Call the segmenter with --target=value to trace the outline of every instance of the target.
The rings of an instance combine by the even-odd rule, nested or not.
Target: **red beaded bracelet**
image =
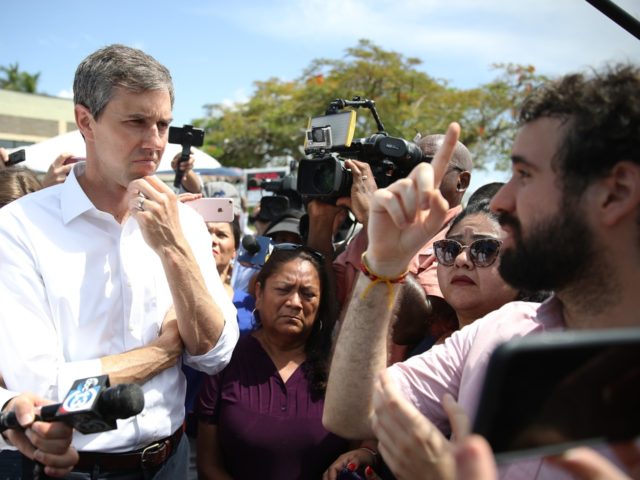
[[[409,272],[407,271],[396,277],[390,277],[379,275],[372,271],[366,259],[366,251],[362,253],[360,270],[365,276],[371,280],[371,282],[359,297],[363,300],[376,283],[385,283],[388,288],[388,308],[390,311],[393,306],[393,284],[400,284],[404,283],[406,277]]]

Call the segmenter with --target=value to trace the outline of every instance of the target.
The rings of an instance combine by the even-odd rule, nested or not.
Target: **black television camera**
[[[352,180],[351,172],[344,167],[344,157],[369,163],[378,187],[385,187],[397,180],[406,177],[417,164],[423,161],[430,162],[432,157],[424,155],[417,145],[401,138],[391,136],[386,132],[377,112],[374,101],[354,96],[352,101],[337,99],[331,102],[325,116],[311,118],[306,132],[305,152],[312,157],[299,161],[297,189],[302,196],[308,198],[317,198],[326,202],[333,202],[339,197],[350,195]],[[354,110],[340,111],[346,107],[358,108],[363,107],[371,110],[379,131],[367,138],[353,139],[355,129],[356,115]]]
[[[284,215],[286,211],[295,210],[304,211],[303,202],[302,198],[297,190],[297,186],[296,162],[292,162],[290,173],[279,179],[275,180],[262,180],[259,184],[260,188],[274,194],[270,196],[262,196],[260,203],[260,210],[259,219],[270,222]]]

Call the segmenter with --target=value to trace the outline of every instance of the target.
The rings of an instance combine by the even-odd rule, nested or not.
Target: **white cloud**
[[[247,103],[250,97],[244,88],[237,88],[234,92],[232,97],[223,99],[220,103],[225,107],[229,108],[233,107],[238,104]]]
[[[58,92],[57,97],[71,99],[73,98],[73,92],[72,88],[68,88],[70,89],[64,89]]]

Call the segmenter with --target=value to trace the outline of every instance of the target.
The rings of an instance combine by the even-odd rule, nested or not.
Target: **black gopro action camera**
[[[183,127],[170,127],[168,142],[182,145],[182,154],[177,166],[174,181],[174,187],[179,188],[184,174],[185,173],[179,168],[182,163],[189,160],[191,146],[199,147],[203,145],[204,139],[204,130],[196,128],[186,123]]]

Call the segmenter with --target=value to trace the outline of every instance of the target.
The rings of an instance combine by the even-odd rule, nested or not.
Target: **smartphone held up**
[[[498,347],[491,356],[473,430],[488,440],[499,462],[510,461],[527,456],[556,454],[576,445],[630,441],[640,437],[640,335],[640,328],[626,329],[543,333],[512,340]]]
[[[202,198],[186,202],[186,204],[192,208],[203,217],[205,222],[231,222],[234,220],[233,201],[231,198]]]

